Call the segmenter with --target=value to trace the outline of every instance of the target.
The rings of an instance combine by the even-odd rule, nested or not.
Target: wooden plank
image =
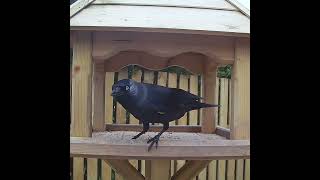
[[[109,131],[142,131],[143,128],[142,125],[128,124],[107,124],[106,126],[106,130]],[[169,127],[169,129],[165,132],[195,132],[193,133],[201,132],[201,126],[197,125],[173,125]],[[230,133],[228,129],[220,128],[217,127],[217,134],[224,137],[229,135],[228,134]],[[161,125],[156,125],[152,126],[149,128],[149,132],[160,132],[163,126],[160,124]]]
[[[121,104],[117,102],[116,117],[117,118],[116,123],[119,124],[126,124],[126,111]],[[127,67],[125,68],[123,68],[118,74],[118,81],[123,79],[127,79],[128,77],[128,71]]]
[[[225,139],[230,139],[230,129],[225,128],[217,126],[216,129],[215,134],[219,135],[220,136],[227,138]]]
[[[100,180],[111,180],[111,168],[106,162],[102,160],[101,163],[102,164],[101,169],[101,175],[102,179]]]
[[[218,172],[217,170],[218,176],[218,180],[225,180],[226,170],[226,160],[218,160]]]
[[[215,92],[216,88],[215,87],[216,83],[217,69],[217,65],[211,61],[207,60],[207,64],[205,67],[205,73],[203,76],[203,92],[204,102],[213,104],[215,101]],[[202,110],[202,125],[201,123],[203,133],[211,133],[215,132],[216,127],[216,123],[215,114],[214,108],[205,108],[203,109]]]
[[[142,72],[141,70],[134,70],[134,73],[132,75],[132,79],[138,82],[141,82]],[[131,113],[130,115],[130,124],[139,124],[139,120],[135,118]]]
[[[74,2],[70,7],[70,18],[80,11],[94,1],[95,0],[78,0]]]
[[[188,76],[181,74],[179,77],[179,89],[181,89],[187,91],[188,91]],[[187,112],[185,115],[178,120],[176,120],[176,124],[179,125],[187,125]],[[177,163],[177,171],[185,164],[185,160],[178,160]]]
[[[198,95],[198,76],[196,75],[191,75],[190,78],[190,93],[197,95]],[[189,112],[189,125],[197,125],[198,119],[198,111],[196,110],[194,110]]]
[[[208,165],[208,180],[216,180],[217,175],[215,174],[217,173],[216,168],[217,170],[216,166],[217,162],[218,161],[214,160]]]
[[[109,164],[112,168],[116,170],[117,174],[120,174],[123,179],[142,180],[146,179],[141,175],[141,173],[136,170],[128,161],[129,160],[113,160],[109,159],[104,161]]]
[[[238,39],[236,42],[236,60],[232,68],[232,89],[231,98],[232,103],[231,110],[231,119],[230,123],[231,135],[231,139],[250,139],[250,44],[249,39]]]
[[[238,159],[240,160],[236,160],[236,180],[243,180],[243,170],[244,166],[243,168],[244,160],[242,159]]]
[[[220,104],[219,119],[219,123],[218,125],[225,128],[228,128],[227,122],[228,122],[228,88],[228,79],[224,78],[221,78],[220,81],[220,101],[219,99]]]
[[[87,180],[97,180],[98,178],[98,173],[97,175],[98,171],[98,163],[97,159],[93,158],[88,158],[87,161]]]
[[[223,0],[191,0],[185,1],[187,0],[164,0],[158,1],[160,0],[97,0],[92,3],[93,4],[101,4],[106,5],[104,4],[115,5],[125,5],[146,6],[153,6],[172,7],[189,8],[210,9],[231,10],[238,10],[230,4]]]
[[[104,5],[91,5],[77,14],[70,19],[70,30],[103,30],[107,29],[112,30],[118,29],[116,30],[128,31],[132,30],[139,31],[179,33],[194,33],[199,34],[199,33],[211,35],[215,34],[235,36],[248,36],[250,32],[250,20],[240,12],[234,11],[228,11],[205,9],[185,8],[165,7],[143,6]]]
[[[206,167],[199,173],[198,178],[198,180],[206,180],[207,176],[206,175],[207,172]]]
[[[199,54],[186,53],[189,52],[199,53],[210,57],[214,57],[214,61],[220,64],[232,64],[234,60],[234,39],[230,37],[218,36],[207,36],[203,35],[181,34],[135,32],[110,32],[106,31],[104,32],[94,32],[93,49],[93,56],[95,60],[104,61],[111,57],[115,61],[122,61],[127,62],[125,65],[132,63],[136,65],[139,61],[141,66],[151,70],[160,70],[167,66],[177,65],[183,67],[196,74],[202,74],[203,65],[200,63],[203,59],[199,59]],[[124,65],[119,67],[105,67],[107,71],[113,72]],[[133,53],[128,57],[124,57],[115,54],[121,53],[124,56],[128,56],[127,50]],[[147,52],[147,54],[138,54],[134,57],[134,52]],[[149,59],[154,59],[151,64]],[[184,57],[183,52],[188,55]]]
[[[147,162],[146,167],[147,165],[147,171],[145,179],[148,180],[169,180],[171,176],[170,176],[169,172],[170,166],[170,160],[154,160],[150,161],[145,161]]]
[[[112,124],[113,122],[113,99],[111,95],[110,95],[112,91],[112,86],[114,82],[114,72],[106,72],[105,77],[105,124]],[[102,164],[101,169],[102,176],[102,180],[111,180],[111,168],[108,164],[103,161],[100,163]]]
[[[246,180],[250,180],[250,159],[245,159],[245,168],[244,166],[245,170],[244,179]]]
[[[147,132],[146,136],[142,136],[138,139],[134,141],[131,139],[137,132],[123,131],[116,131],[114,132],[103,132],[93,133],[93,138],[75,137],[70,137],[70,156],[75,157],[86,157],[90,158],[113,159],[162,159],[183,160],[187,160],[228,159],[239,159],[249,158],[250,151],[249,146],[250,148],[249,140],[227,140],[223,137],[212,134],[188,133],[174,133],[166,132],[162,134],[162,138],[156,151],[147,151],[148,146],[145,142],[151,137],[155,136],[158,133],[152,132]]]
[[[250,18],[250,10],[244,6],[239,2],[236,0],[225,0],[235,7],[246,16],[249,18]]]
[[[105,118],[104,120],[105,114],[104,116],[105,109],[104,104],[105,106],[104,98],[105,100],[105,77],[104,64],[102,63],[94,63],[93,82],[93,120],[92,124],[94,132],[95,131],[104,131],[105,129]]]
[[[91,88],[92,64],[91,54],[92,50],[91,38],[91,34],[82,32],[75,33],[75,38],[73,52],[73,57],[72,80],[72,106],[71,123],[72,121],[71,128],[71,135],[74,136],[88,137],[91,136],[91,105],[92,101]]]
[[[168,73],[168,87],[176,88],[178,87],[177,84],[177,74],[175,73]],[[175,121],[171,121],[170,124],[170,126],[175,125]]]
[[[83,158],[75,157],[73,159],[73,178],[71,179],[76,180],[84,180],[84,160]]]
[[[212,160],[199,161],[195,161],[191,160],[187,162],[186,163],[179,171],[177,171],[171,179],[172,180],[183,180],[190,179],[194,177],[202,171],[211,161]]]
[[[72,76],[72,88],[71,121],[71,136],[86,137],[90,137],[91,135],[92,124],[91,123],[91,103],[92,98],[91,93],[91,82],[92,68],[92,64],[91,51],[92,53],[91,35],[90,33],[82,32],[75,32],[73,37],[74,37],[73,53]],[[84,180],[84,170],[83,172],[84,164],[84,158],[74,158],[73,163],[73,180]]]
[[[113,72],[106,72],[105,83],[105,123],[108,124],[112,124],[113,122],[113,99],[111,95],[112,90],[112,86],[114,83],[114,77],[115,73]]]
[[[228,160],[227,171],[227,180],[235,180],[235,160]]]

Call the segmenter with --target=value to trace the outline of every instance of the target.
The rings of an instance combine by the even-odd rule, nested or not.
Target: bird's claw
[[[156,150],[158,146],[159,137],[157,136],[156,136],[152,138],[147,141],[147,143],[150,143],[151,141],[151,143],[148,148],[148,152],[149,152],[154,144],[155,142],[156,144]]]

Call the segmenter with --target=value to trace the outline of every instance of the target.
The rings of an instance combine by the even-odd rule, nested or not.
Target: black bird
[[[217,107],[220,105],[213,105],[200,102],[200,97],[192,94],[183,90],[176,88],[169,88],[157,85],[150,84],[144,83],[139,83],[133,80],[129,79],[124,79],[115,83],[112,87],[112,92],[111,94],[114,98],[117,101],[128,111],[143,124],[143,131],[132,138],[134,140],[149,130],[149,123],[163,123],[163,128],[160,133],[159,133],[148,141],[147,143],[151,143],[148,148],[148,152],[152,147],[155,142],[157,149],[159,138],[162,133],[166,131],[169,127],[169,122],[179,119],[184,116],[185,113],[192,110],[209,107]]]

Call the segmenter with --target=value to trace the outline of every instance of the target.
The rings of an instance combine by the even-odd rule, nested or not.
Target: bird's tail
[[[189,104],[188,107],[189,110],[194,110],[203,108],[214,107],[220,107],[220,105],[216,105],[204,103],[199,102],[197,103]]]

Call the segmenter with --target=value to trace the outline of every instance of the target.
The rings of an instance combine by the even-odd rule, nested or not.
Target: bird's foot
[[[151,141],[151,143],[148,148],[148,152],[149,152],[154,144],[155,142],[156,144],[156,150],[158,146],[159,136],[156,135],[156,136],[148,140],[147,143],[150,143]]]

